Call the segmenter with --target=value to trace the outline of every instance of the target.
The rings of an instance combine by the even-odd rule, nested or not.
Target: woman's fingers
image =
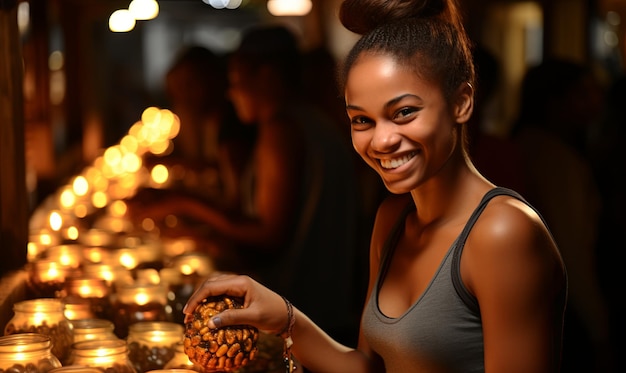
[[[190,315],[193,311],[202,300],[208,297],[215,296],[224,295],[224,294],[237,297],[245,298],[252,285],[252,280],[247,276],[240,276],[229,274],[218,274],[218,275],[207,278],[200,287],[197,288],[187,301],[187,303],[183,309],[183,313]]]
[[[192,294],[183,310],[185,314],[185,323],[193,319],[192,315],[197,306],[207,297],[226,295],[243,299],[243,309],[229,309],[214,316],[208,323],[209,328],[216,328],[224,326],[244,324],[251,325],[266,331],[277,331],[283,329],[287,315],[287,309],[282,297],[249,277],[244,275],[220,274],[206,279],[202,285]]]

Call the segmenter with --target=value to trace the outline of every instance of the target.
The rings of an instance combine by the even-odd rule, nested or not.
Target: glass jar
[[[99,340],[118,339],[114,332],[114,325],[111,321],[103,319],[84,319],[72,321],[74,341],[74,343],[90,340]]]
[[[49,373],[102,373],[102,370],[95,368],[86,367],[73,365],[74,366],[65,366],[60,368],[56,368],[48,372]]]
[[[176,351],[176,344],[182,342],[184,334],[184,329],[182,325],[170,322],[138,322],[130,326],[127,341],[130,359],[135,369],[139,372],[144,372],[150,370],[162,369],[174,356]]]
[[[60,361],[52,354],[51,349],[52,345],[50,337],[41,334],[31,333],[24,333],[0,337],[0,371],[11,372],[45,373],[62,366]]]
[[[169,361],[165,364],[164,369],[178,369],[189,370],[199,372],[203,372],[203,369],[194,365],[184,351],[184,345],[182,341],[176,344],[175,349],[174,357]]]
[[[184,314],[182,311],[187,302],[194,291],[199,280],[193,275],[185,275],[175,268],[162,268],[159,273],[161,282],[167,288],[168,310],[171,321],[181,324],[184,324]]]
[[[59,299],[49,298],[36,299],[23,301],[17,303],[13,305],[14,314],[13,318],[9,321],[5,327],[4,334],[9,335],[25,333],[35,333],[44,335],[50,338],[52,346],[51,352],[63,363],[68,358],[73,338],[71,322],[65,317],[63,304]]]
[[[98,368],[109,373],[137,373],[130,361],[128,357],[128,350],[126,341],[119,339],[109,339],[107,340],[91,340],[83,341],[72,344],[72,348],[70,360],[70,365]]]
[[[83,319],[91,319],[97,317],[93,314],[91,305],[89,301],[76,297],[63,297],[62,301],[64,305],[64,314],[67,319],[71,321]]]
[[[110,297],[110,289],[105,279],[78,276],[74,276],[66,279],[63,294],[66,298],[86,301],[90,306],[91,311],[96,318],[107,319],[111,319],[114,311],[111,306]]]
[[[39,259],[27,264],[27,268],[29,276],[28,281],[29,288],[36,297],[44,298],[48,297],[53,298],[63,289],[65,279],[71,271],[71,269],[55,261],[48,259]]]
[[[113,321],[115,325],[115,334],[120,338],[125,340],[128,335],[129,326],[135,323],[145,321],[171,321],[166,310],[167,300],[167,291],[165,287],[159,284],[139,284],[135,283],[121,286],[118,289],[113,302],[116,311]]]

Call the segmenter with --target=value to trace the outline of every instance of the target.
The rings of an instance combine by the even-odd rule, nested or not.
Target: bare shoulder
[[[488,250],[497,249],[515,242],[521,243],[529,249],[540,247],[550,247],[555,246],[548,228],[535,210],[524,202],[509,196],[497,196],[491,200],[476,223],[471,235],[472,242],[476,242]],[[504,243],[507,245],[498,245]]]
[[[488,283],[492,281],[519,281],[523,282],[529,280],[542,282],[562,278],[564,274],[564,268],[561,256],[549,230],[537,212],[524,202],[509,196],[497,196],[491,200],[476,223],[468,238],[463,256],[463,267],[468,277],[471,287],[475,287],[482,283]],[[559,287],[560,280],[555,283]]]

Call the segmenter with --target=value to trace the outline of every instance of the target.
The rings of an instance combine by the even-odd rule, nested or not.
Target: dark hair
[[[525,127],[546,127],[556,124],[547,118],[550,110],[554,109],[555,100],[562,99],[587,76],[591,76],[592,72],[586,65],[570,60],[559,58],[548,58],[539,63],[528,68],[522,80],[520,91],[520,100],[517,117],[511,129],[512,135],[516,135]]]
[[[469,39],[462,24],[462,17],[454,0],[346,0],[341,4],[339,16],[341,22],[347,29],[363,35],[352,48],[345,60],[339,78],[339,84],[343,89],[350,69],[363,53],[392,55],[399,63],[411,68],[419,76],[441,84],[444,93],[448,99],[464,83],[474,84],[474,69]]]
[[[293,32],[281,25],[258,25],[245,30],[240,44],[236,51],[231,55],[231,62],[252,73],[263,66],[270,66],[275,67],[283,81],[291,85],[299,85],[301,80],[302,56],[297,39]]]
[[[225,87],[227,83],[223,72],[225,67],[221,58],[211,50],[202,46],[196,45],[191,45],[183,48],[176,54],[172,64],[167,72],[168,76],[179,69],[183,69],[187,68],[194,72],[198,79],[211,86],[216,86],[220,88]]]

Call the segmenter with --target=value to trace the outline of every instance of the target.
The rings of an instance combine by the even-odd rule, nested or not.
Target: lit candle
[[[200,276],[207,276],[214,271],[214,267],[211,258],[207,255],[202,253],[196,252],[189,252],[178,256],[173,259],[174,263],[174,267],[179,269],[184,275],[196,274]]]
[[[90,304],[87,302],[78,302],[74,303],[65,303],[64,314],[67,319],[72,321],[77,320],[82,320],[94,318],[96,316],[92,313]]]
[[[72,244],[70,245],[60,245],[52,247],[47,250],[47,258],[57,262],[63,266],[71,268],[78,268],[82,262],[83,254],[83,246],[78,244]]]
[[[114,234],[113,232],[101,229],[92,228],[84,232],[82,232],[79,237],[79,242],[87,246],[97,246],[99,247],[112,245],[114,241]]]

